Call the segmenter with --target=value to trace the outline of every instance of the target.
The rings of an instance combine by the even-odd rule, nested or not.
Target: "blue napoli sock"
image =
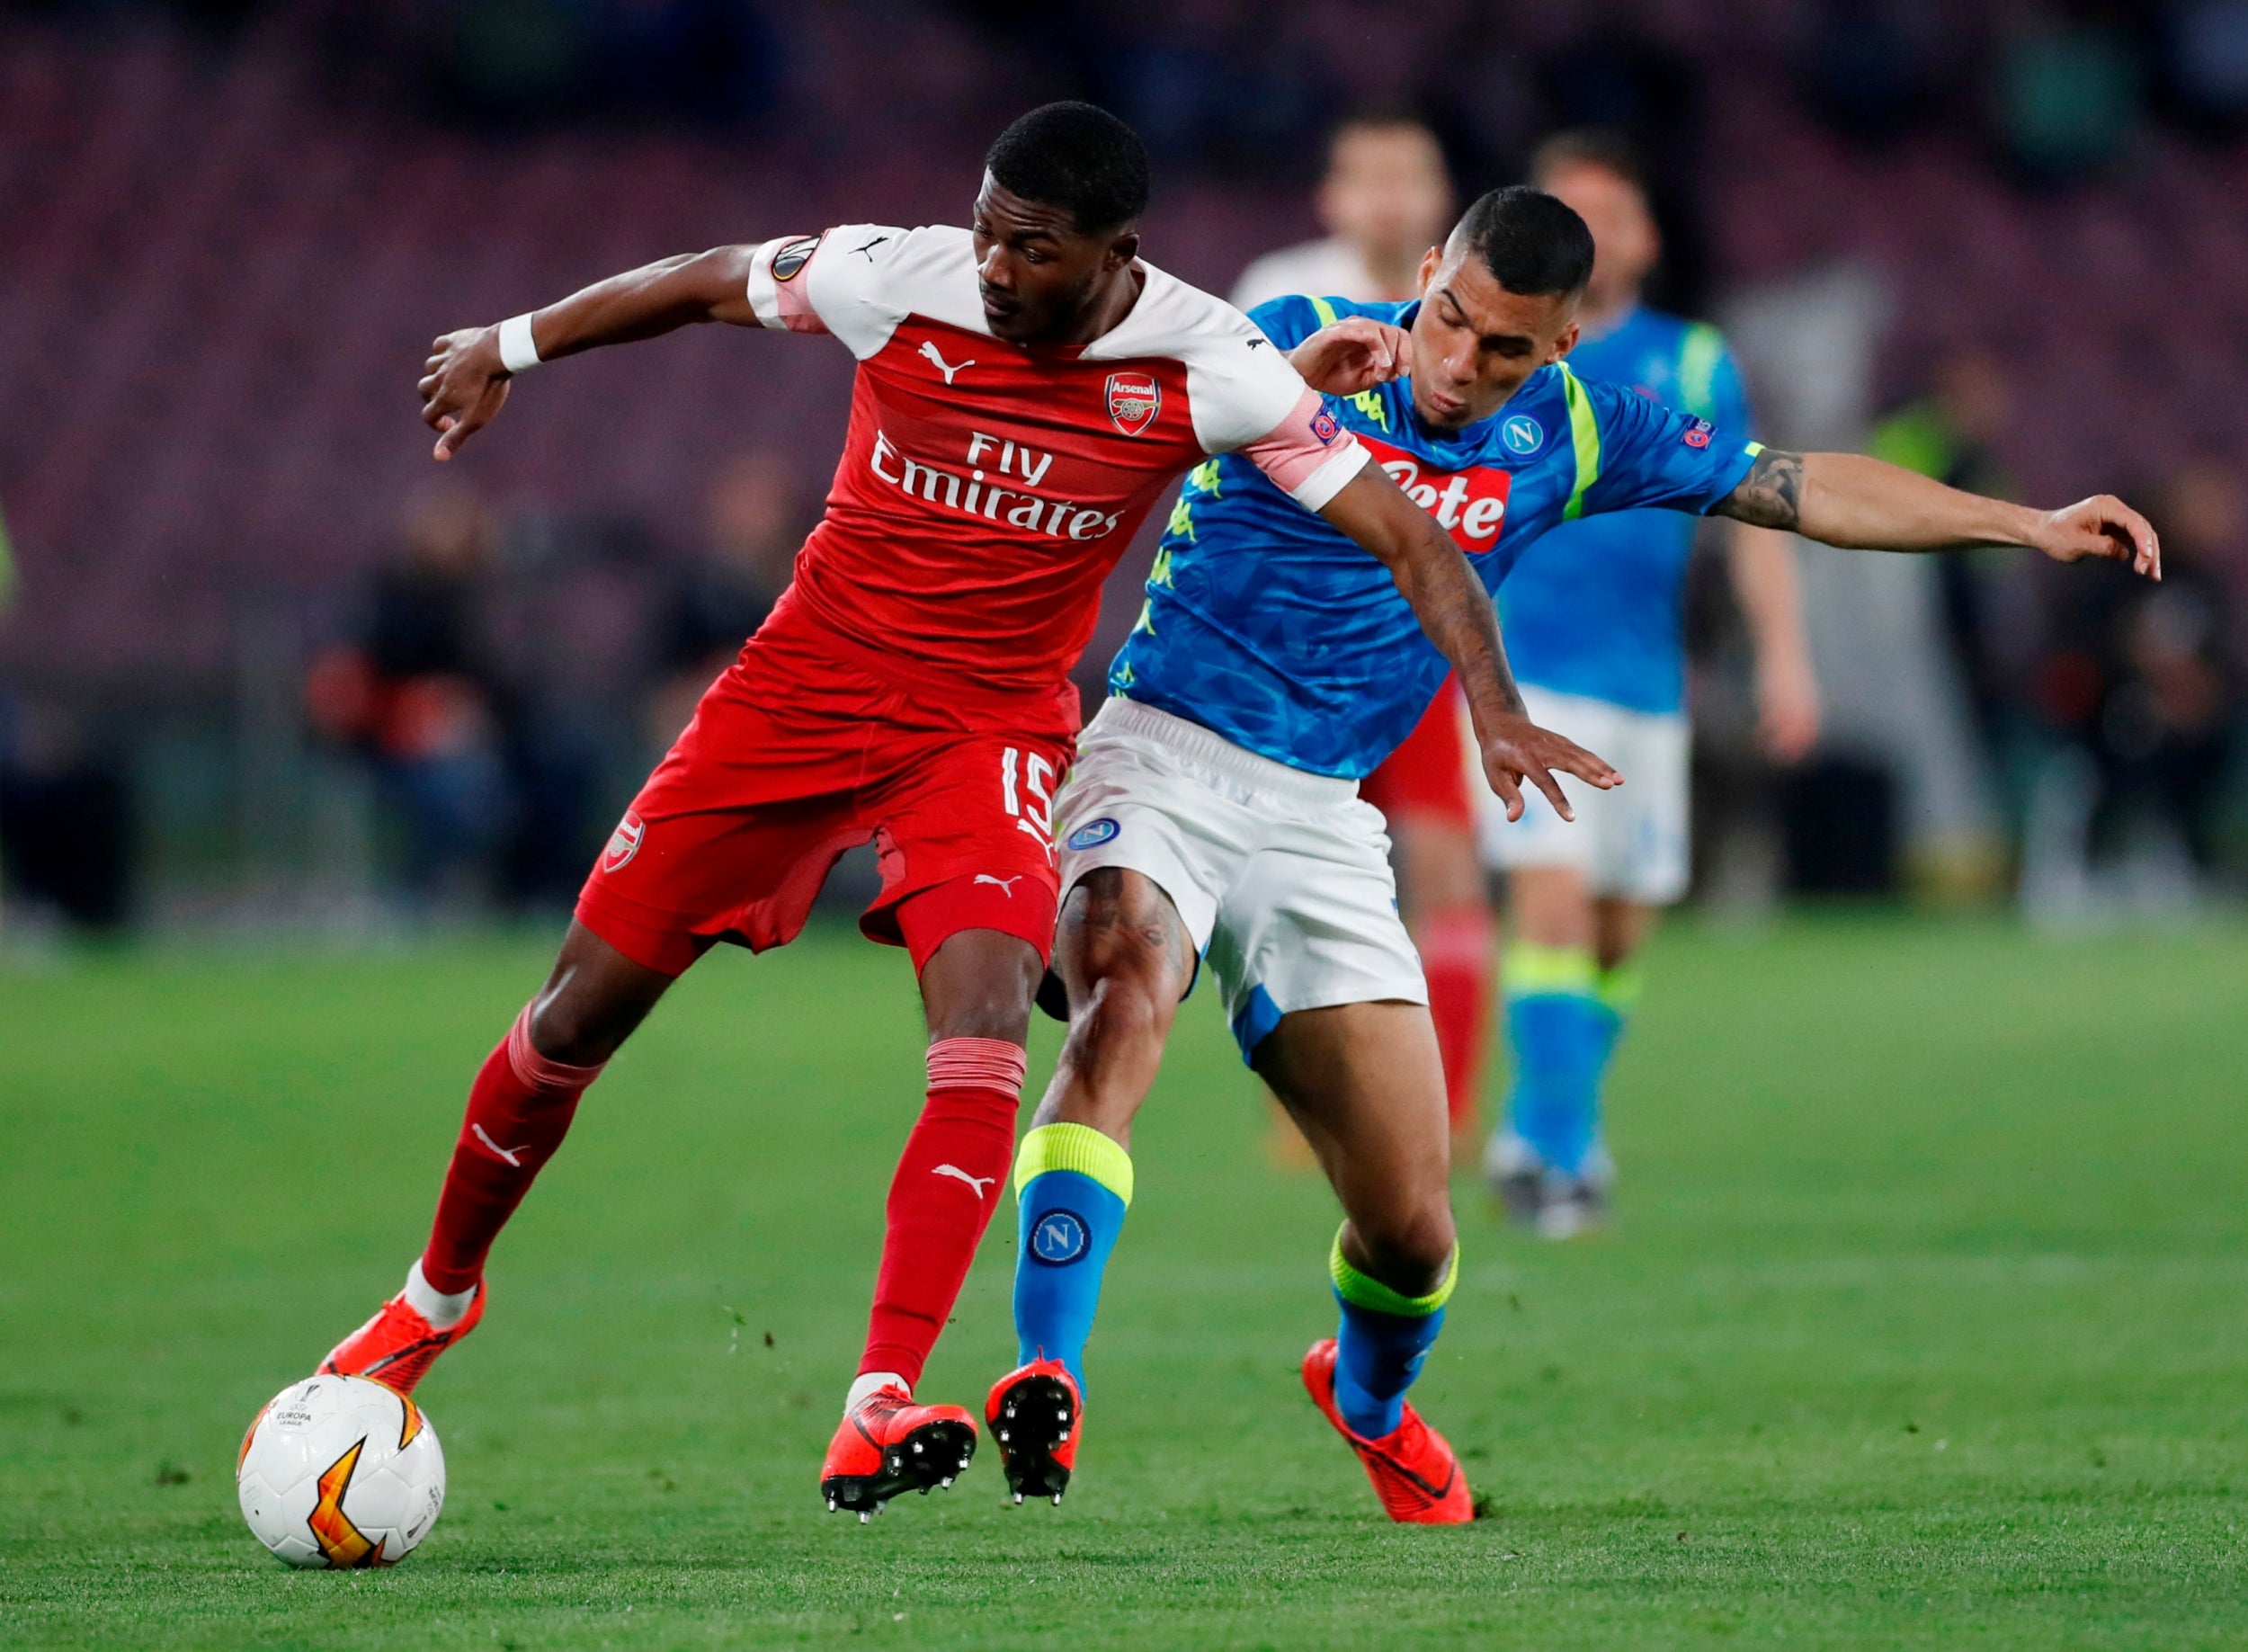
[[[1020,1228],[1012,1307],[1021,1363],[1041,1357],[1061,1361],[1084,1390],[1083,1353],[1095,1318],[1105,1268],[1124,1222],[1133,1191],[1131,1158],[1118,1143],[1088,1126],[1063,1123],[1039,1127],[1024,1136],[1015,1164]]]
[[[1596,992],[1596,972],[1590,951],[1535,946],[1519,943],[1506,961],[1506,1028],[1512,1072],[1506,1106],[1510,1127],[1546,1165],[1567,1174],[1577,1174],[1598,1135],[1600,1084],[1620,1022]]]
[[[1375,1440],[1394,1432],[1401,1423],[1405,1394],[1417,1376],[1441,1329],[1458,1272],[1457,1250],[1442,1282],[1424,1298],[1406,1298],[1356,1269],[1343,1258],[1339,1233],[1330,1255],[1330,1271],[1341,1312],[1334,1382],[1336,1407],[1354,1433]]]
[[[1609,1070],[1639,996],[1642,980],[1636,965],[1627,962],[1599,971],[1594,987],[1599,1007],[1597,1052],[1594,1074],[1592,1127],[1588,1147],[1589,1156],[1604,1161],[1606,1153],[1601,1126],[1604,1112],[1604,1092]]]

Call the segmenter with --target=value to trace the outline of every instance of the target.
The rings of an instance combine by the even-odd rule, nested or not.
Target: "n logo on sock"
[[[1029,1255],[1031,1261],[1048,1266],[1066,1266],[1083,1259],[1088,1249],[1088,1231],[1083,1218],[1065,1209],[1053,1209],[1041,1213],[1032,1226]]]

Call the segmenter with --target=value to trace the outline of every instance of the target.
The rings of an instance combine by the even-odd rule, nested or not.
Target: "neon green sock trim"
[[[1330,1254],[1330,1272],[1336,1290],[1345,1301],[1369,1310],[1403,1317],[1424,1317],[1445,1307],[1453,1292],[1459,1274],[1459,1248],[1456,1241],[1444,1279],[1433,1291],[1418,1298],[1406,1297],[1353,1267],[1343,1255],[1339,1228]]]
[[[1035,1176],[1048,1171],[1072,1171],[1087,1176],[1117,1195],[1128,1207],[1132,1200],[1135,1174],[1129,1155],[1120,1145],[1092,1127],[1065,1121],[1036,1128],[1026,1134],[1020,1146],[1014,1167],[1014,1185],[1019,1196]]]
[[[1595,990],[1601,1000],[1619,1020],[1628,1017],[1636,1007],[1644,986],[1643,975],[1636,965],[1625,963],[1599,973]]]
[[[1549,994],[1592,995],[1596,990],[1599,972],[1592,950],[1582,947],[1557,947],[1518,941],[1506,949],[1502,967],[1504,991],[1509,997]]]

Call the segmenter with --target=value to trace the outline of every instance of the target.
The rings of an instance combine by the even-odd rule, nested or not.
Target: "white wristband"
[[[498,330],[498,346],[503,363],[510,373],[521,373],[541,362],[533,339],[531,313],[524,313],[502,321]]]

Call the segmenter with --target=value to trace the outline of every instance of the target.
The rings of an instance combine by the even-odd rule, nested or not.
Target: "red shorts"
[[[583,889],[575,912],[588,929],[644,967],[676,976],[718,940],[763,951],[795,938],[832,866],[849,849],[871,842],[879,846],[882,889],[860,924],[871,939],[908,948],[917,970],[945,939],[965,929],[992,929],[1020,937],[1049,959],[1058,893],[1049,801],[1074,755],[1074,691],[1018,695],[891,677],[857,647],[800,624],[769,624],[701,699],[693,719],[636,797]]]
[[[1469,831],[1475,826],[1470,781],[1476,779],[1472,765],[1472,744],[1466,732],[1466,705],[1455,678],[1448,676],[1426,713],[1405,740],[1360,783],[1360,796],[1378,808],[1391,823],[1430,818]]]

